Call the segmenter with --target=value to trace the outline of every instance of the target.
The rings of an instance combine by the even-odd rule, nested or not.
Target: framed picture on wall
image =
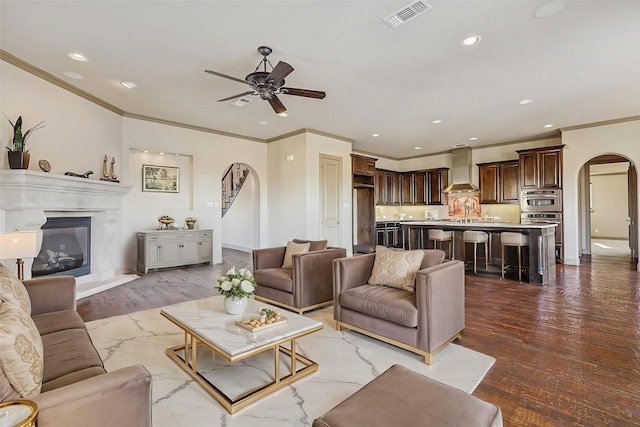
[[[178,167],[147,165],[143,165],[142,176],[142,191],[149,192],[161,192],[178,193],[180,181],[179,179],[180,171]]]

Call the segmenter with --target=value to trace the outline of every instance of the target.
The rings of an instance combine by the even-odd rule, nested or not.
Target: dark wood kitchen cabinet
[[[371,252],[374,248],[376,244],[375,215],[375,177],[376,174],[375,163],[378,159],[352,154],[352,185],[353,189],[352,198],[354,228],[353,233],[353,252]]]
[[[514,204],[519,202],[519,160],[509,161],[478,164],[479,174],[480,203],[485,204]]]
[[[427,171],[427,187],[428,189],[427,204],[432,205],[441,205],[444,203],[442,190],[448,186],[448,168],[441,168]]]
[[[559,146],[547,147],[534,149],[518,150],[519,158],[519,164],[520,184],[521,188],[562,188],[562,167],[563,151],[564,145]]]
[[[400,205],[400,174],[397,172],[381,169],[376,169],[376,180],[375,184],[376,194],[376,205]]]

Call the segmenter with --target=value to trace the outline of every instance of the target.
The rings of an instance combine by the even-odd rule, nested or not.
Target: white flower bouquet
[[[226,272],[225,276],[222,276],[217,279],[217,284],[213,287],[218,290],[218,292],[226,297],[249,297],[253,296],[257,284],[254,279],[251,272],[244,268],[240,269],[237,272],[234,266]]]

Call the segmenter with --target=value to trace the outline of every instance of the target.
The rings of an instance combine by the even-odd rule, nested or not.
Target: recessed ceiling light
[[[163,155],[164,155],[164,152],[161,152],[158,154]]]
[[[288,114],[286,112],[282,112],[277,114],[279,115],[277,116],[282,117],[288,117]]]
[[[519,104],[524,105],[529,104],[534,101],[531,99],[524,99],[520,101],[519,100]]]
[[[373,135],[372,133],[372,137],[376,138],[380,136],[378,133],[374,133]]]
[[[469,139],[470,141],[474,141],[478,139],[477,137],[470,137]]]
[[[76,52],[72,52],[67,54],[68,57],[76,61],[83,62],[88,62],[89,60],[88,58],[81,54]]]
[[[83,76],[77,73],[68,71],[66,72],[61,73],[66,77],[77,80],[83,79]]]
[[[267,125],[268,123],[267,121],[261,120],[263,121],[258,121],[258,124],[261,125]]]
[[[544,128],[550,128],[554,126],[553,124],[548,124],[544,125]]]
[[[129,81],[121,81],[120,84],[125,87],[131,89],[136,88],[138,85],[136,83]]]
[[[175,156],[177,157],[181,155],[178,153],[174,153],[174,157]]]
[[[554,0],[546,2],[542,5],[533,13],[536,18],[547,18],[552,16],[560,12],[565,8],[566,4],[565,0]]]
[[[415,148],[414,146],[414,150],[419,150],[422,148],[420,146],[416,146]]]
[[[464,46],[471,46],[476,44],[480,42],[481,38],[480,36],[471,36],[466,38],[460,43]]]
[[[442,120],[438,119],[434,120],[431,122],[434,124],[438,124],[442,123]]]
[[[148,153],[149,151],[148,150],[144,150],[144,153]]]

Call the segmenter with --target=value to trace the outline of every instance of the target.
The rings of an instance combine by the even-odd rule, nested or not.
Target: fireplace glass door
[[[32,277],[59,274],[72,275],[77,277],[90,273],[91,217],[64,217],[62,218],[48,218],[47,222],[42,226],[43,240],[41,249],[32,266]]]

